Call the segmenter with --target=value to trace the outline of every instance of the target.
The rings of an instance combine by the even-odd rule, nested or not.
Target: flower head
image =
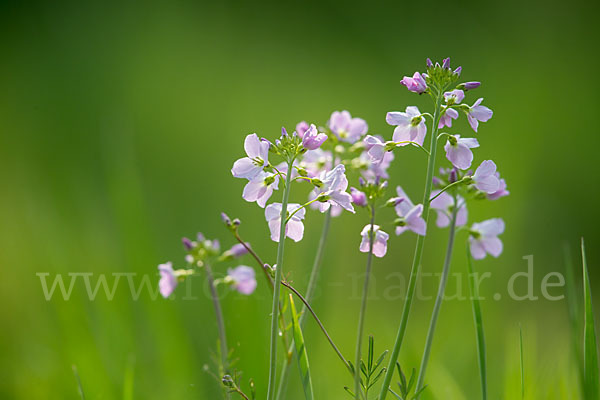
[[[469,107],[467,114],[468,121],[473,130],[477,133],[479,122],[485,122],[489,120],[493,115],[493,111],[487,107],[480,105],[484,98],[479,98],[473,105]]]
[[[406,142],[410,141],[415,142],[422,146],[427,130],[425,123],[425,119],[416,106],[410,106],[406,108],[406,112],[388,112],[386,118],[388,124],[396,127],[393,134],[393,141],[398,142]],[[400,146],[406,145],[409,143],[401,143]]]
[[[450,136],[444,148],[446,152],[447,159],[457,168],[464,170],[470,168],[473,158],[473,153],[470,149],[480,147],[476,138],[461,138],[459,134],[458,135]]]
[[[176,287],[177,285],[177,279],[173,270],[171,261],[158,266],[159,274],[160,272],[159,288],[161,295],[165,298],[169,297]]]
[[[439,124],[438,125],[438,129],[440,129],[444,127],[444,126],[451,127],[452,125],[452,120],[456,120],[458,118],[459,114],[457,110],[451,108],[447,108],[444,113],[440,118]]]
[[[309,128],[302,134],[302,143],[303,147],[309,150],[314,150],[318,148],[326,141],[328,137],[325,133],[319,133],[315,125],[311,124]]]
[[[499,188],[500,184],[499,180],[496,174],[496,165],[493,161],[489,160],[484,160],[481,164],[476,170],[472,177],[476,187],[480,190],[486,193],[491,194],[497,192]]]
[[[403,215],[399,214],[399,218],[395,221],[396,225],[396,235],[399,235],[408,230],[410,230],[419,235],[425,236],[426,232],[426,221],[422,218],[423,206],[422,204],[418,204],[410,209],[410,210]]]
[[[471,228],[469,240],[471,253],[474,259],[484,259],[487,253],[494,257],[498,257],[502,253],[503,247],[502,241],[497,236],[503,233],[505,228],[505,225],[503,220],[499,218],[494,218],[478,223],[474,223]]]
[[[457,89],[456,89],[449,92],[445,92],[444,95],[444,99],[447,105],[459,104],[461,103],[465,96],[463,90]]]
[[[371,160],[374,164],[378,164],[382,162],[386,153],[385,144],[378,136],[367,135],[364,140],[365,148]]]
[[[279,176],[276,174],[270,174],[263,171],[260,171],[256,177],[248,182],[244,188],[242,197],[248,202],[252,202],[256,201],[261,208],[265,207],[266,203],[271,196],[274,190],[278,189]]]
[[[377,257],[382,257],[386,254],[387,250],[387,241],[389,238],[389,234],[381,230],[378,225],[373,225],[373,232],[374,236],[373,247],[373,254]],[[360,246],[360,251],[363,252],[368,253],[370,249],[370,239],[371,225],[367,224],[361,232],[362,240]]]
[[[319,149],[308,151],[304,154],[302,159],[299,164],[303,168],[305,169],[309,177],[316,177],[320,175],[324,171],[328,171],[332,168],[333,160],[333,154],[329,151],[325,151],[319,148]]]
[[[228,269],[228,274],[226,279],[230,280],[232,283],[234,288],[240,293],[245,295],[249,295],[253,293],[256,288],[257,284],[255,277],[255,272],[253,268],[243,265],[241,265],[233,269]]]
[[[427,90],[427,85],[425,80],[422,74],[418,72],[415,72],[412,77],[406,76],[399,82],[406,87],[409,91],[421,94]]]
[[[321,212],[325,212],[333,205],[339,206],[353,213],[354,213],[354,209],[352,205],[352,196],[345,191],[348,186],[348,181],[345,174],[345,166],[339,163],[333,170],[326,172],[322,172],[319,179],[320,181],[320,185],[314,189],[311,195],[312,199],[310,200],[318,199],[317,202],[313,203]]]
[[[349,112],[344,110],[345,111],[334,111],[329,120],[328,125],[331,130],[339,140],[350,143],[354,143],[368,131],[368,125],[362,118],[353,118]]]
[[[239,159],[235,162],[231,171],[233,176],[237,178],[244,178],[251,180],[260,174],[268,164],[268,160],[269,142],[262,140],[254,133],[247,136],[245,140],[244,146],[247,156],[243,158]]]
[[[436,225],[441,228],[449,226],[451,216],[457,204],[460,207],[457,213],[455,225],[458,226],[462,226],[467,224],[468,214],[464,199],[460,196],[457,196],[455,204],[454,197],[445,192],[440,193],[440,190],[436,190],[432,192],[432,198],[435,197],[435,199],[431,201],[431,208],[437,211]]]
[[[472,90],[477,88],[482,84],[479,82],[475,81],[471,81],[463,84],[461,85],[463,86],[465,91]]]
[[[292,203],[287,205],[287,214],[290,215],[293,213],[295,214],[290,218],[285,227],[285,235],[296,242],[300,241],[302,239],[304,231],[303,220],[306,212],[305,208],[302,208],[300,204]],[[268,205],[265,210],[265,217],[268,223],[271,234],[271,239],[276,242],[279,242],[280,238],[280,228],[282,204],[280,203],[274,203]],[[294,213],[297,209],[298,211]]]

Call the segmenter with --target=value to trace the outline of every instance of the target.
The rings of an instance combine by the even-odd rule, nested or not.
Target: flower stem
[[[280,221],[280,231],[277,255],[277,262],[274,285],[271,321],[270,352],[269,377],[267,400],[271,400],[275,398],[276,387],[277,349],[278,325],[280,292],[280,288],[282,277],[286,224],[287,208],[291,183],[291,179],[292,173],[286,174],[286,183],[283,194]],[[293,158],[288,159],[288,173],[293,169]]]
[[[331,221],[331,207],[326,213],[322,231],[315,257],[313,264],[305,297],[307,304],[310,304],[315,290],[322,259]],[[291,362],[285,362],[282,368],[278,390],[276,399],[282,399],[285,393]],[[299,321],[300,327],[302,327],[306,318],[307,313],[305,312],[306,306],[305,304],[300,316]],[[288,354],[293,352],[294,345],[293,340],[289,347]]]
[[[443,300],[451,263],[455,233],[456,223],[456,219],[458,208],[455,207],[452,214],[447,249],[442,273],[435,303],[426,340],[425,349],[423,355],[418,377],[417,385],[415,390],[417,394],[423,386],[425,375],[437,322],[440,310]],[[415,399],[417,400],[420,398],[420,394]]]
[[[210,265],[205,263],[205,269],[209,286],[212,301],[214,307],[218,330],[220,350],[220,362],[221,362],[219,374],[222,376],[228,372],[228,361],[229,353],[227,343],[223,314],[214,279]],[[226,392],[226,398],[229,399],[230,397],[228,392]]]
[[[360,366],[361,356],[361,351],[364,328],[364,322],[365,318],[367,301],[372,262],[374,241],[375,204],[371,204],[371,213],[369,237],[369,252],[367,256],[366,270],[366,274],[363,289],[361,305],[357,332],[356,351],[354,370],[354,379],[355,383],[354,387],[355,399],[360,400],[361,396],[360,374],[361,370]]]
[[[409,283],[400,323],[395,341],[379,396],[379,400],[384,400],[388,393],[388,389],[391,382],[405,333],[411,308],[419,272],[421,260],[423,252],[425,236],[418,235],[416,245],[413,261],[410,274]],[[429,155],[424,194],[423,203],[423,218],[427,226],[429,214],[430,204],[429,200],[431,195],[433,176],[435,166],[437,143],[437,135],[439,122],[441,115],[441,107],[443,90],[438,90],[435,96],[435,107],[430,145]]]

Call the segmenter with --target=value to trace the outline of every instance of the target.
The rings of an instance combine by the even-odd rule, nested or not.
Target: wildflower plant
[[[241,236],[239,220],[222,215],[223,222],[237,243],[223,252],[218,242],[199,234],[196,241],[183,239],[186,255],[184,268],[174,270],[171,262],[159,265],[161,295],[169,297],[179,282],[196,273],[204,273],[211,292],[219,334],[217,370],[215,374],[223,384],[225,397],[234,394],[246,399],[255,397],[256,389],[252,382],[248,396],[239,382],[239,371],[233,370],[217,288],[223,286],[250,296],[257,286],[254,268],[244,264],[231,266],[239,257],[251,256],[272,290],[271,320],[270,331],[267,400],[286,399],[286,383],[292,364],[292,355],[296,353],[306,398],[313,398],[307,347],[301,330],[308,315],[314,320],[348,373],[353,385],[345,389],[353,398],[367,400],[375,390],[379,400],[384,400],[389,394],[400,399],[417,399],[425,389],[425,374],[450,267],[454,245],[458,232],[463,232],[473,258],[497,257],[503,252],[500,236],[504,231],[504,222],[499,217],[469,224],[467,206],[472,202],[496,200],[509,194],[494,162],[488,159],[473,165],[481,141],[466,132],[449,132],[462,113],[474,132],[494,114],[479,97],[469,106],[468,93],[480,86],[479,82],[459,82],[462,68],[451,69],[449,58],[435,64],[428,59],[425,70],[402,79],[401,84],[414,93],[431,98],[433,106],[429,113],[411,105],[400,111],[387,112],[385,120],[392,128],[387,136],[370,133],[366,120],[351,115],[349,111],[334,111],[324,124],[299,122],[291,133],[284,127],[276,137],[264,138],[255,133],[246,136],[243,147],[245,155],[233,163],[232,176],[243,180],[242,198],[264,209],[265,226],[261,231],[277,244],[277,253],[265,262]],[[311,305],[332,218],[343,215],[361,219],[362,230],[356,233],[356,251],[366,253],[365,274],[357,324],[356,343],[353,361],[349,361],[335,343]],[[365,361],[362,356],[364,325],[367,308],[367,294],[374,258],[385,257],[389,245],[393,245],[392,232],[396,235],[415,234],[416,242],[408,289],[399,323],[397,336],[389,354],[387,350],[375,361],[371,336]],[[412,373],[408,380],[399,367],[398,357],[407,328],[429,223],[430,209],[435,211],[437,228],[448,228],[448,242],[437,296],[418,374]],[[325,213],[322,232],[304,295],[287,280],[288,264],[285,257],[286,238],[299,243],[304,237],[304,224],[311,223],[315,212]],[[398,183],[391,191],[390,184],[394,177],[392,165],[396,153],[411,147],[422,153],[427,160],[422,202],[416,204]],[[436,170],[437,151],[443,145],[448,164]],[[282,290],[299,299],[303,306],[299,313]],[[397,389],[391,385],[395,370],[400,378]],[[282,356],[278,351],[278,340],[287,351]],[[290,308],[293,315],[285,315]]]

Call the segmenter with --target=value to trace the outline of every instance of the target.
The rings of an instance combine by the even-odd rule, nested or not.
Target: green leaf
[[[305,396],[306,400],[314,400],[312,381],[310,375],[310,371],[308,358],[301,327],[300,326],[298,317],[291,293],[290,295],[289,302],[292,315],[292,319],[294,342],[300,373]]]
[[[569,317],[571,328],[571,335],[572,351],[579,377],[581,387],[584,388],[584,382],[583,363],[580,332],[581,322],[581,309],[580,298],[577,294],[576,286],[576,282],[574,274],[574,267],[572,259],[571,249],[568,244],[565,244],[564,249],[564,260],[566,280],[566,297],[569,313]]]
[[[485,339],[478,288],[475,282],[475,278],[473,270],[472,259],[469,247],[467,244],[468,273],[468,277],[471,301],[472,305],[473,315],[476,331],[476,335],[478,359],[482,396],[483,400],[487,400],[487,383],[486,360],[486,350]]]
[[[581,245],[583,268],[584,302],[584,312],[585,316],[584,329],[584,391],[586,399],[600,399],[599,376],[599,369],[597,343],[593,310],[592,305],[591,287],[588,274],[587,263],[583,238],[582,237]]]
[[[124,377],[123,392],[123,400],[133,400],[134,377],[135,357],[132,355],[130,355],[127,364]]]
[[[522,330],[521,326],[519,326],[519,330],[520,336],[519,334],[520,354],[520,361],[521,383],[521,398],[524,399],[525,397],[525,383],[524,362],[524,354],[523,339]]]

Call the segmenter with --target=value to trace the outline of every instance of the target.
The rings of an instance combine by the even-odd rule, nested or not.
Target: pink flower
[[[396,126],[393,135],[393,142],[405,142],[410,141],[415,142],[422,146],[427,130],[425,123],[425,120],[416,106],[410,106],[406,108],[406,112],[388,112],[386,116],[386,120],[389,125]],[[402,146],[409,144],[407,143],[403,143],[399,145]]]
[[[447,108],[444,113],[440,118],[439,124],[438,125],[438,129],[440,129],[444,127],[444,126],[451,127],[452,125],[452,120],[456,120],[458,118],[459,114],[457,110],[451,108]]]
[[[343,110],[345,111],[334,111],[329,120],[328,125],[332,132],[337,136],[339,140],[350,143],[354,143],[368,131],[368,125],[362,118],[352,118],[350,112]]]
[[[374,240],[373,243],[373,254],[377,257],[382,257],[386,254],[387,250],[387,241],[389,238],[389,234],[381,230],[378,225],[373,225]],[[361,232],[362,240],[360,246],[360,252],[368,253],[370,249],[370,237],[371,225],[367,224]]]
[[[394,199],[396,204],[395,209],[396,212],[399,217],[396,221],[396,234],[399,235],[407,230],[410,230],[420,235],[424,236],[426,233],[426,224],[423,218],[421,217],[423,209],[422,204],[414,205],[408,196],[400,186],[398,186],[397,191],[398,197]]]
[[[423,76],[419,72],[415,72],[412,77],[406,76],[399,82],[406,87],[409,91],[421,94],[427,90],[427,85],[425,80]]]
[[[474,131],[477,132],[479,122],[486,122],[491,118],[493,114],[492,110],[484,106],[480,105],[484,98],[479,98],[469,109],[467,113],[468,122]]]
[[[446,152],[447,159],[457,168],[464,170],[470,168],[473,158],[473,153],[470,149],[480,147],[476,138],[461,138],[460,135],[454,135],[449,138],[444,148]]]
[[[314,150],[318,148],[326,141],[328,137],[325,133],[319,133],[315,125],[311,124],[308,130],[305,131],[302,136],[302,143],[303,147],[309,150]]]
[[[505,225],[503,220],[499,218],[494,218],[478,223],[474,223],[471,228],[469,240],[471,253],[474,259],[484,259],[487,253],[494,257],[498,257],[502,253],[503,245],[501,241],[497,236],[503,233],[505,228]]]
[[[177,286],[177,279],[174,273],[171,261],[157,266],[160,274],[159,287],[160,294],[165,298],[169,297]]]
[[[505,181],[505,180],[500,178],[500,175],[497,171],[495,175],[499,180],[499,186],[497,191],[493,193],[487,194],[487,198],[490,200],[496,200],[502,197],[508,196],[510,193],[507,189],[506,191],[507,185]]]
[[[437,211],[436,225],[441,228],[446,227],[450,225],[450,219],[456,205],[453,197],[446,192],[444,192],[431,201],[431,208]],[[460,196],[457,196],[457,203],[460,208],[457,213],[456,220],[456,226],[464,226],[467,222],[468,214],[464,199]],[[434,190],[431,195],[432,198],[439,194],[441,190]]]
[[[445,92],[444,95],[444,99],[447,105],[459,104],[461,103],[465,96],[465,95],[463,91],[464,90],[456,89],[449,92]]]
[[[266,203],[271,196],[274,190],[278,189],[279,176],[275,174],[270,174],[260,170],[260,173],[253,179],[248,182],[244,188],[242,197],[248,202],[252,202],[256,201],[261,208],[265,207]]]
[[[401,217],[396,220],[396,235],[399,235],[403,233],[407,230],[410,230],[419,235],[425,236],[426,232],[426,223],[421,216],[423,211],[423,204],[418,204],[410,209],[405,215],[398,215]]]
[[[248,253],[248,250],[246,246],[250,247],[249,243],[246,242],[244,246],[244,244],[238,243],[232,246],[227,252],[230,255],[235,258],[241,257],[242,256]]]
[[[332,168],[333,160],[333,154],[329,151],[325,151],[319,148],[319,149],[308,151],[304,154],[302,159],[299,165],[306,170],[309,177],[316,177],[324,171],[328,171]]]
[[[481,164],[476,170],[472,178],[477,188],[482,191],[489,194],[495,193],[499,189],[500,185],[499,179],[496,175],[496,165],[493,161],[489,160],[484,160]]]
[[[233,283],[233,287],[240,293],[245,295],[249,295],[253,293],[257,286],[254,269],[248,266],[241,265],[233,269],[228,269],[228,277]]]
[[[296,130],[295,130],[300,138],[303,138],[305,132],[309,129],[310,125],[305,121],[300,121],[296,126]]]
[[[348,181],[345,175],[345,166],[339,163],[333,170],[326,172],[322,172],[319,178],[321,182],[321,186],[315,188],[311,194],[311,200],[321,197],[322,201],[320,200],[312,204],[322,212],[326,212],[332,205],[337,205],[353,213],[355,212],[352,203],[352,196],[345,191],[348,186]]]
[[[367,135],[363,141],[368,154],[371,160],[374,164],[378,164],[382,162],[384,158],[386,152],[385,147],[385,143],[378,137],[370,135]]]
[[[244,178],[251,180],[260,174],[268,163],[269,142],[262,140],[254,133],[246,137],[244,145],[247,157],[239,159],[235,162],[231,171],[233,176],[237,178]]]
[[[304,228],[302,220],[303,220],[306,212],[305,208],[301,208],[301,204],[292,203],[287,205],[287,214],[290,215],[296,210],[298,210],[290,219],[287,223],[285,229],[285,235],[296,242],[300,241],[303,238]],[[274,203],[267,206],[265,210],[265,217],[268,223],[271,234],[271,239],[276,242],[279,242],[280,238],[280,228],[282,204],[280,203]]]

